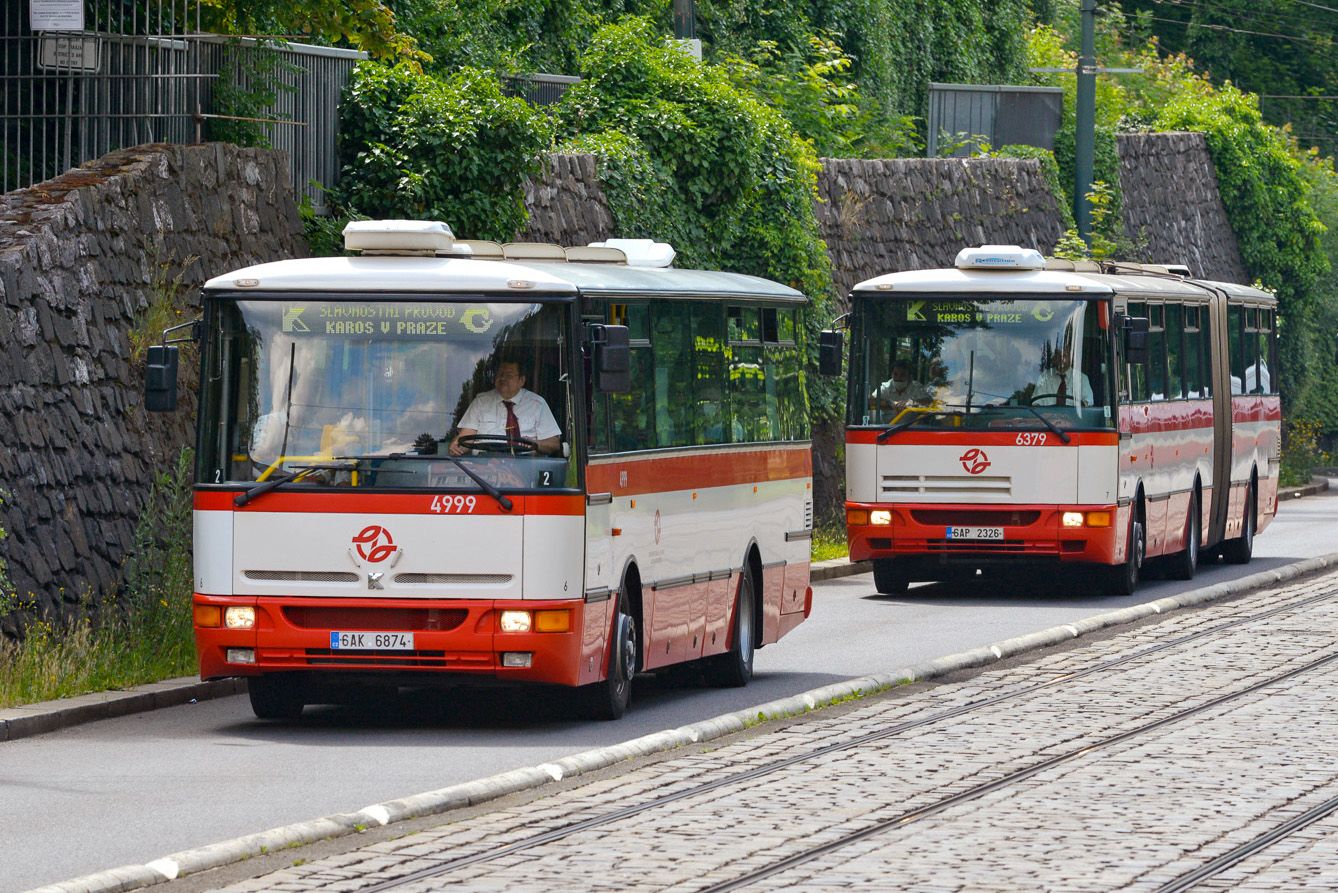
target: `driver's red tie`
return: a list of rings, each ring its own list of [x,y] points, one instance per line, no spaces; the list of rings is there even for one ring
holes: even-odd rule
[[[1067,378],[1061,376],[1056,396],[1056,405],[1065,405],[1067,394]]]
[[[506,409],[507,416],[506,423],[506,436],[510,445],[515,446],[520,438],[520,428],[518,419],[514,412],[514,405],[513,401],[505,401],[504,399],[503,404]]]

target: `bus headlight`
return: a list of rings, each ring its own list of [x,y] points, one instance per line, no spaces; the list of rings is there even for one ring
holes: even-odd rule
[[[872,525],[883,526],[887,526],[891,524],[892,517],[890,510],[874,510],[869,513],[869,520]]]
[[[531,628],[531,615],[529,611],[506,610],[502,612],[500,620],[500,627],[503,632],[514,633],[528,632]]]
[[[224,616],[224,627],[231,629],[252,629],[255,625],[255,608],[250,606],[230,606],[225,609]]]
[[[1080,527],[1084,526],[1084,517],[1082,512],[1063,512],[1061,520],[1062,526],[1067,528]]]

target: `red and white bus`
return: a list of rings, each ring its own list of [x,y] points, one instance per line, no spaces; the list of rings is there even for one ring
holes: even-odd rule
[[[1145,559],[1158,558],[1174,578],[1192,578],[1201,554],[1220,553],[1233,562],[1249,562],[1255,536],[1275,515],[1280,451],[1280,406],[1276,376],[1276,299],[1268,293],[1239,285],[1200,281],[1151,265],[1049,261],[1030,248],[987,246],[960,252],[954,269],[898,272],[862,282],[853,289],[846,445],[848,535],[852,560],[872,559],[879,592],[900,593],[913,581],[945,579],[992,568],[1036,565],[1095,567],[1106,592],[1132,593]],[[840,339],[824,332],[829,361]]]
[[[334,684],[543,683],[574,688],[585,714],[612,719],[623,714],[635,673],[693,661],[718,685],[746,685],[756,649],[779,639],[810,613],[811,461],[799,316],[806,297],[785,286],[745,275],[670,268],[671,247],[637,239],[584,248],[457,241],[443,223],[369,220],[348,226],[345,245],[361,256],[276,262],[227,273],[205,285],[196,490],[194,619],[202,678],[248,676],[254,712],[264,718],[293,718]],[[482,428],[450,450],[459,421],[476,396],[489,390],[499,364],[548,406],[561,434],[549,444]],[[166,342],[150,355],[149,406],[173,408],[176,353]]]

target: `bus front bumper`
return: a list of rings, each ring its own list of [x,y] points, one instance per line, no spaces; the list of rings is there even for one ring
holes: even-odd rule
[[[846,502],[850,561],[912,555],[945,564],[966,563],[1018,563],[1033,560],[1115,565],[1120,531],[1127,525],[1127,507],[1122,514],[1116,505],[1029,505],[991,506],[976,504],[886,504]]]
[[[587,620],[602,628],[604,604],[586,604],[580,600],[387,600],[383,602],[351,604],[344,598],[300,598],[198,595],[194,595],[195,632],[201,679],[259,675],[270,672],[305,672],[324,675],[385,675],[390,683],[396,674],[415,677],[454,677],[463,680],[545,683],[574,686],[603,669],[594,667],[603,649],[583,649],[583,630]],[[528,612],[531,630],[511,632],[502,630],[503,612]],[[254,624],[248,628],[225,626],[228,608],[252,609]],[[538,612],[554,631],[536,631]],[[246,610],[233,612],[235,622],[245,622]],[[580,673],[583,661],[591,664],[585,677]],[[365,634],[341,639],[340,633]],[[585,636],[602,643],[603,635]]]

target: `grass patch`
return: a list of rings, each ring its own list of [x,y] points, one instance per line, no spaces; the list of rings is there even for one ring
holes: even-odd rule
[[[174,468],[157,477],[136,528],[135,549],[125,566],[125,590],[118,596],[78,619],[62,626],[40,619],[26,624],[23,639],[11,642],[0,640],[0,707],[28,704],[92,692],[118,689],[190,673],[196,668],[191,614],[192,576],[190,541],[191,513],[192,450],[183,450]],[[0,610],[31,607],[10,596]]]
[[[846,557],[848,553],[848,544],[844,527],[826,526],[814,529],[812,544],[812,561],[817,562]]]

